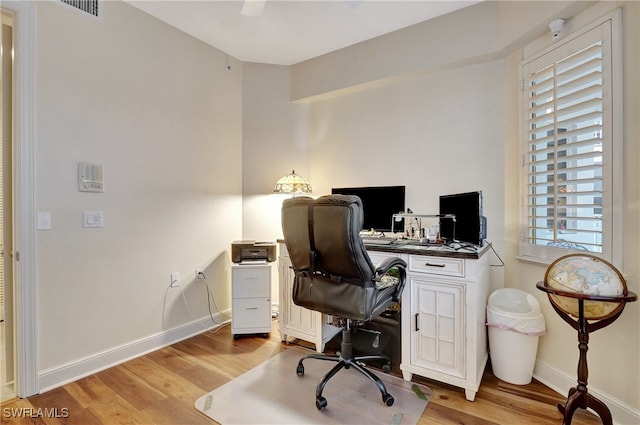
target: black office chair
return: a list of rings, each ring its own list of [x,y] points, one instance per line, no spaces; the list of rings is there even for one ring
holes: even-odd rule
[[[363,221],[363,210],[360,198],[346,195],[323,196],[316,200],[308,197],[294,197],[284,201],[282,211],[282,222],[284,237],[295,274],[293,289],[293,302],[302,307],[345,319],[340,350],[335,356],[315,353],[305,356],[299,361],[296,372],[300,376],[304,375],[303,361],[309,358],[339,362],[318,382],[316,390],[316,407],[320,410],[327,406],[327,400],[321,395],[328,382],[340,369],[353,367],[375,383],[381,392],[383,401],[388,406],[393,405],[394,399],[387,391],[381,379],[363,366],[364,362],[375,361],[384,361],[383,371],[390,371],[391,365],[388,357],[381,355],[353,355],[352,338],[352,320],[368,321],[378,316],[392,304],[399,301],[405,281],[406,262],[399,258],[389,258],[374,267],[359,235]]]

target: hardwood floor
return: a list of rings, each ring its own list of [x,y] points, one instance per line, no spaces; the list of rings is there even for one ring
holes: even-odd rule
[[[227,325],[215,333],[207,332],[39,395],[23,399],[13,399],[1,404],[1,423],[6,424],[109,424],[210,424],[215,423],[194,409],[193,404],[197,398],[236,377],[290,346],[280,342],[276,322],[269,338],[251,337],[234,340]],[[419,425],[437,425],[458,424],[472,425],[489,424],[530,425],[559,424],[563,421],[555,405],[565,400],[565,396],[557,393],[535,381],[523,387],[501,382],[487,370],[474,403],[466,401],[463,390],[427,380],[417,379],[432,389],[433,396],[419,421]],[[573,425],[601,424],[597,417],[585,411],[578,411],[574,416]],[[309,409],[315,409],[314,400],[309,400]]]

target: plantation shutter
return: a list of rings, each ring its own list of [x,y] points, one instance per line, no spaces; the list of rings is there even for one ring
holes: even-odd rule
[[[525,107],[526,111],[526,145],[524,162],[526,185],[526,228],[525,243],[532,247],[564,248],[603,253],[603,231],[608,228],[608,208],[603,208],[603,201],[611,203],[610,180],[607,175],[611,167],[611,125],[610,52],[604,35],[607,28],[604,24],[523,65]]]

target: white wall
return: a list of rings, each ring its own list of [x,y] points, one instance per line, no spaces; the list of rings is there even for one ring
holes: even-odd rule
[[[500,248],[503,237],[503,197],[504,189],[503,172],[502,127],[499,118],[503,113],[503,65],[499,61],[459,68],[449,72],[417,77],[374,89],[315,102],[311,106],[312,126],[311,169],[310,178],[319,194],[329,193],[332,187],[389,185],[406,185],[406,206],[420,214],[437,214],[439,196],[444,194],[483,190],[485,212],[488,219],[488,237]],[[496,275],[493,284],[502,287],[500,276]]]
[[[309,160],[308,149],[308,105],[289,102],[289,88],[290,80],[289,67],[250,63],[244,63],[243,92],[243,198],[242,231],[243,239],[274,242],[282,238],[281,221],[281,210],[282,202],[292,195],[272,193],[278,179],[294,170],[298,174],[307,177]],[[272,304],[279,304],[278,270],[275,263],[272,268]]]
[[[205,287],[194,279],[196,268],[203,269],[219,308],[229,310],[229,241],[241,238],[242,140],[242,64],[122,2],[103,2],[104,16],[96,20],[58,2],[37,2],[36,88],[37,210],[51,212],[53,229],[37,231],[38,321],[39,364],[44,386],[56,384],[74,364],[80,365],[70,373],[84,373],[82,364],[93,365],[89,360],[116,351],[132,355],[124,347],[148,340],[169,343],[166,333],[208,316]],[[77,191],[77,163],[83,161],[104,165],[105,193],[82,193]],[[94,229],[82,228],[84,210],[104,210],[104,228]],[[171,272],[181,272],[182,286],[168,290]],[[232,72],[227,72],[226,63],[234,64]]]
[[[280,222],[280,212],[282,201],[290,195],[274,194],[273,189],[278,179],[294,170],[300,175],[308,177],[309,166],[308,143],[309,138],[308,121],[308,105],[289,102],[289,88],[290,80],[289,67],[247,63],[244,66],[243,110],[243,237],[247,239],[273,241],[282,237]]]

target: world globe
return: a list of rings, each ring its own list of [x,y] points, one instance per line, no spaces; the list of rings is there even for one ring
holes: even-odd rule
[[[587,254],[571,254],[560,258],[550,264],[546,271],[544,283],[549,287],[560,292],[572,294],[581,294],[574,296],[563,296],[556,294],[548,293],[550,302],[560,310],[574,317],[579,317],[579,307],[578,298],[584,298],[584,317],[588,320],[599,320],[607,318],[624,308],[624,302],[598,300],[598,297],[623,297],[627,295],[627,288],[626,283],[620,272],[612,265],[603,259]]]
[[[637,295],[627,290],[626,282],[620,272],[608,262],[591,254],[571,254],[560,258],[549,265],[543,281],[537,283],[536,287],[547,294],[552,305],[560,317],[578,332],[578,346],[580,353],[577,371],[578,373],[577,386],[570,389],[565,404],[558,404],[558,409],[563,415],[563,424],[571,424],[572,416],[578,408],[585,409],[590,408],[599,416],[603,424],[613,425],[611,412],[607,406],[587,390],[588,371],[587,357],[589,333],[602,329],[614,322],[621,314],[627,302],[637,301]]]

